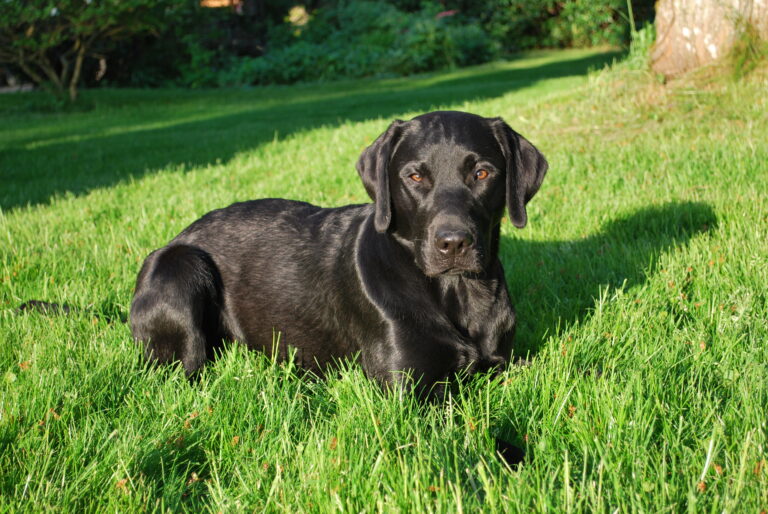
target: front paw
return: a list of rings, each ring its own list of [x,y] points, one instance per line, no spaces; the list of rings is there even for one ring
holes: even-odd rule
[[[486,372],[491,371],[495,374],[500,373],[506,367],[507,361],[506,359],[500,356],[490,356],[482,359],[478,364],[476,368],[476,372]]]
[[[469,347],[458,349],[455,364],[454,371],[470,374],[475,372],[480,361],[478,352],[475,348]]]

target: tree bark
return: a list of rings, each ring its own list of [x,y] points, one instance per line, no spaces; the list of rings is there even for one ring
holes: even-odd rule
[[[768,0],[659,0],[656,9],[656,25],[657,37],[651,56],[653,70],[668,76],[675,76],[717,60],[728,54],[738,36],[743,32],[748,25],[752,26],[761,39],[768,39]]]
[[[73,102],[77,99],[78,93],[77,87],[81,74],[82,66],[86,53],[86,47],[81,43],[78,49],[74,68],[69,85],[69,97],[71,102]]]

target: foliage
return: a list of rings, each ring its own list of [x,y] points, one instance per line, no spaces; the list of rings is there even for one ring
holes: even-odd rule
[[[73,102],[76,98],[84,61],[88,57],[103,58],[117,39],[131,37],[157,28],[163,12],[164,3],[153,0],[67,0],[52,2],[45,0],[5,0],[0,5],[0,62],[12,63],[18,66],[35,82],[50,89],[60,96],[68,95]]]
[[[604,44],[613,45],[620,45],[627,40],[628,26],[621,17],[626,5],[626,0],[611,0],[599,3],[586,0],[572,0],[567,2],[557,3],[552,3],[556,13],[553,17],[549,18],[545,26],[549,36],[543,39],[542,46],[581,47],[586,47]]]
[[[648,24],[643,27],[632,34],[628,52],[626,56],[617,66],[628,69],[643,70],[649,70],[651,51],[656,38],[655,24]]]
[[[438,7],[430,4],[420,11],[408,14],[385,2],[361,1],[340,4],[334,7],[319,8],[304,27],[296,27],[288,23],[273,28],[268,39],[272,43],[262,57],[240,59],[220,80],[225,84],[254,84],[287,83],[312,80],[329,80],[341,77],[357,77],[407,74],[487,61],[495,55],[492,41],[473,21],[458,13],[440,16]]]
[[[191,0],[130,0],[69,0],[52,7],[43,0],[29,2],[7,1],[0,4],[6,33],[13,33],[14,46],[23,41],[30,26],[14,22],[22,11],[35,15],[35,34],[41,38],[53,31],[63,32],[60,40],[35,56],[49,73],[41,73],[38,66],[27,66],[27,74],[59,91],[67,88],[57,83],[73,83],[72,67],[60,64],[74,61],[69,55],[77,48],[102,60],[81,61],[77,73],[87,85],[102,85],[211,87],[221,85],[284,84],[305,81],[324,81],[347,77],[397,76],[485,62],[526,49],[542,47],[581,47],[605,44],[620,46],[628,41],[626,0],[607,0],[596,3],[579,0],[442,0],[400,0],[389,2],[378,0],[330,0],[307,2],[308,22],[290,19],[289,9],[298,7],[290,0],[246,1],[240,9],[208,9]],[[55,22],[77,20],[64,12],[90,13],[89,30],[107,31],[90,50],[56,27]],[[633,0],[635,10],[647,18],[650,0]],[[112,33],[110,27],[120,27],[120,34]],[[17,61],[17,52],[5,52]]]
[[[728,61],[731,68],[733,77],[737,80],[742,78],[750,73],[768,58],[768,40],[763,39],[755,26],[750,23],[743,21],[737,24],[738,33],[730,50],[728,56]]]
[[[621,46],[627,43],[629,35],[627,5],[627,0],[606,0],[598,2],[578,0],[456,0],[448,3],[462,12],[471,12],[479,19],[479,25],[492,36],[505,52],[510,52],[539,47],[585,47],[601,45]],[[643,21],[652,18],[653,2],[646,0],[633,0],[632,5],[634,13]]]
[[[219,83],[229,85],[285,83],[333,79],[343,77],[402,75],[485,62],[524,49],[535,47],[584,47],[605,44],[617,46],[626,42],[629,34],[625,0],[611,0],[604,2],[537,0],[533,1],[493,0],[474,2],[458,0],[439,4],[428,1],[379,2],[375,1],[328,2],[314,12],[306,25],[298,27],[288,22],[273,26],[266,39],[269,43],[262,56],[233,60],[229,69],[221,74]]]
[[[211,9],[201,7],[199,1],[173,0],[166,10],[163,25],[156,36],[144,36],[121,44],[113,54],[113,62],[103,82],[110,85],[128,85],[134,87],[181,86],[186,87],[212,87],[219,84],[221,73],[229,70],[238,58],[263,54],[270,27],[281,22],[292,2],[285,0],[272,0],[262,3],[262,11],[238,11],[228,8]]]
[[[145,34],[119,43],[110,55],[108,71],[100,84],[109,85],[125,85],[135,87],[154,87],[178,84],[190,87],[203,87],[215,85],[216,73],[233,53],[226,46],[228,20],[237,20],[231,13],[221,9],[203,9],[198,2],[183,0],[168,0],[161,24],[155,34]]]

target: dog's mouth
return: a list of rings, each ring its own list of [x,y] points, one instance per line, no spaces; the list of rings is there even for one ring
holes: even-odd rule
[[[477,237],[477,231],[469,229],[442,229],[430,230],[428,237],[417,240],[415,251],[417,264],[427,277],[471,275],[483,273],[487,267],[487,258],[485,241]]]
[[[484,269],[478,257],[467,259],[431,259],[427,260],[427,265],[423,267],[425,275],[430,277],[445,276],[454,276],[476,274],[482,273]]]
[[[465,269],[451,268],[444,271],[438,273],[433,276],[445,276],[449,277],[454,276],[472,276],[480,274],[483,271],[480,269]]]

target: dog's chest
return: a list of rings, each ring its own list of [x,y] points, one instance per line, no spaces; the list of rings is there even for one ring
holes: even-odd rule
[[[440,305],[445,315],[461,336],[469,340],[482,350],[493,353],[504,332],[512,329],[513,319],[511,304],[505,288],[497,279],[470,279],[462,277],[456,277],[445,282],[437,289],[437,301]]]

